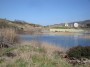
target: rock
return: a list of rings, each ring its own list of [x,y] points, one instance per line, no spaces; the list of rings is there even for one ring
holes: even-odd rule
[[[67,61],[73,65],[73,66],[77,64],[82,64],[80,65],[85,64],[90,64],[90,60],[86,58],[77,59],[75,58],[69,58]]]

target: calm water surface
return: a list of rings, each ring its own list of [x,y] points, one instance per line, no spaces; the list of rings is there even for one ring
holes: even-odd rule
[[[21,39],[26,41],[30,41],[34,39],[42,42],[46,42],[57,46],[60,46],[68,48],[79,45],[86,46],[90,46],[90,38],[83,38],[83,36],[88,35],[86,36],[90,36],[90,34],[78,34],[80,35],[76,34],[78,35],[70,35],[72,36],[68,35],[69,36],[63,35],[45,35],[37,36],[25,35],[21,35]]]

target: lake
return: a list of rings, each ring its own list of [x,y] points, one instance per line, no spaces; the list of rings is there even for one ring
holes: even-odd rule
[[[90,34],[78,34],[76,35],[42,35],[38,36],[26,35],[21,35],[21,39],[26,41],[30,41],[34,39],[35,40],[41,41],[42,42],[46,42],[56,46],[61,46],[62,47],[69,48],[75,46],[81,45],[82,46],[90,46],[90,38],[84,38],[84,36],[88,35],[86,36],[90,36]]]

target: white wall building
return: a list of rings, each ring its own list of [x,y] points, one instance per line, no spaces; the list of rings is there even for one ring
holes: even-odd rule
[[[65,23],[65,26],[68,27],[69,26],[68,23]]]

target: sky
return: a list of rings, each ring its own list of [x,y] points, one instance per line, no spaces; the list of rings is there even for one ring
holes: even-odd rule
[[[79,21],[86,20],[90,19],[90,0],[0,0],[0,18],[5,18],[11,20],[22,20],[26,21],[30,23],[33,23],[43,25],[49,25],[62,23],[66,23],[75,21]]]

